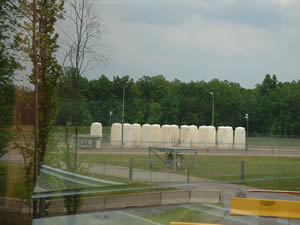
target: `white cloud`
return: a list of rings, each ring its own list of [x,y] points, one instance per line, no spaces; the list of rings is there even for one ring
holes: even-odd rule
[[[103,2],[103,6],[105,31],[101,49],[102,53],[109,58],[109,63],[103,72],[108,75],[127,74],[137,77],[151,73],[155,74],[162,73],[169,79],[180,78],[187,80],[210,79],[215,77],[240,82],[246,86],[252,86],[256,83],[261,82],[263,76],[267,73],[285,74],[283,79],[297,79],[298,69],[297,61],[300,55],[300,48],[298,44],[300,16],[300,5],[297,1],[289,0],[258,1],[234,0],[221,1],[217,0],[205,1],[185,0],[144,1],[136,0],[112,0]]]

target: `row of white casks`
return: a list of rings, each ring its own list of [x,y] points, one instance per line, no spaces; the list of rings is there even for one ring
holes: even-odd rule
[[[132,146],[140,146],[141,140],[141,128],[140,124],[132,124],[125,123],[123,128],[124,130],[123,135],[123,139],[124,145],[129,147]],[[119,123],[113,123],[111,129],[111,145],[114,146],[119,146],[121,145],[122,137],[122,125]]]
[[[184,125],[180,127],[180,139],[181,147],[208,148],[213,148],[217,147],[219,149],[245,149],[245,145],[246,135],[245,129],[242,127],[236,127],[234,133],[232,127],[226,126],[227,127],[219,126],[217,132],[214,126],[200,126],[198,130],[195,125],[189,126]]]
[[[246,145],[246,135],[245,128],[241,127],[236,127],[234,133],[232,127],[226,126],[220,126],[219,128],[218,126],[217,139],[217,147],[220,149],[233,149],[231,148],[238,149],[245,149]]]
[[[211,126],[200,126],[199,129],[194,125],[188,126],[183,124],[180,128],[180,146],[190,148],[190,147],[199,148],[215,147],[216,143],[216,131],[215,127]]]
[[[149,125],[151,124],[145,124],[141,127],[140,124],[131,124],[124,123],[124,130],[123,141],[125,146],[130,147],[140,146],[145,147],[153,146],[160,147],[171,147],[176,146],[186,148],[212,148],[216,147],[220,149],[230,149],[234,147],[236,149],[245,149],[245,129],[241,127],[237,127],[235,130],[235,134],[234,136],[232,127],[218,127],[218,131],[212,126],[200,126],[199,129],[195,125],[188,126],[183,124],[180,128],[176,125],[165,125],[161,126],[157,124]],[[121,142],[122,127],[120,123],[113,123],[111,131],[111,145],[120,146]]]
[[[123,129],[124,129],[123,134],[123,138],[124,146],[131,147],[139,146],[146,147],[153,146],[160,147],[158,146],[169,147],[178,145],[179,135],[179,129],[177,125],[165,125],[161,126],[157,124],[149,125],[151,124],[145,124],[142,126],[139,124],[132,124],[125,123]],[[122,125],[119,123],[113,123],[111,129],[111,146],[120,146],[122,141]]]

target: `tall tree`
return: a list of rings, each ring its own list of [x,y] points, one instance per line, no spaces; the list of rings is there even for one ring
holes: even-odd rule
[[[14,72],[18,65],[16,61],[15,48],[17,47],[16,36],[17,19],[18,13],[15,7],[10,3],[14,3],[14,1],[0,0],[0,69],[0,134],[0,158],[7,150],[6,146],[10,143],[11,138],[11,134],[9,130],[12,123],[14,102],[14,87],[13,83],[14,77]]]
[[[32,63],[32,73],[29,77],[31,82],[34,86],[34,91],[35,95],[34,100],[35,104],[35,127],[34,131],[35,135],[34,156],[34,185],[36,184],[39,168],[43,162],[44,156],[47,150],[47,146],[51,124],[55,103],[54,92],[57,85],[58,79],[61,73],[61,68],[56,59],[55,53],[58,47],[57,43],[58,35],[55,31],[54,26],[58,19],[62,18],[64,0],[20,0],[20,9],[23,15],[21,26],[24,32],[20,32],[20,38],[24,50],[28,55]],[[37,202],[34,202],[34,217],[37,217]],[[42,209],[39,213],[43,213]]]
[[[78,143],[78,127],[80,123],[81,98],[80,85],[81,78],[90,67],[90,61],[93,59],[99,59],[100,54],[94,51],[94,46],[100,37],[101,35],[101,26],[99,14],[99,11],[95,5],[96,1],[84,0],[66,0],[66,17],[65,26],[62,31],[64,37],[61,41],[64,45],[66,49],[66,53],[62,63],[63,67],[66,64],[75,69],[73,87],[74,106],[75,144],[74,153],[70,152],[73,156],[73,164],[72,168],[66,168],[68,169],[77,170],[79,167],[77,160]],[[79,200],[75,195],[74,202],[74,207],[68,207],[68,213],[76,213]],[[71,199],[67,199],[68,202],[73,200]]]
[[[77,158],[77,143],[79,119],[80,101],[80,78],[86,70],[90,68],[91,59],[96,59],[100,60],[102,59],[101,55],[94,51],[94,46],[99,39],[101,35],[101,23],[100,16],[94,1],[86,0],[69,0],[65,2],[67,3],[66,21],[65,25],[68,27],[64,27],[62,31],[64,36],[62,42],[66,49],[66,53],[64,58],[63,65],[66,63],[69,63],[71,67],[75,69],[75,80],[74,84],[75,98],[75,141],[74,168],[76,168]]]

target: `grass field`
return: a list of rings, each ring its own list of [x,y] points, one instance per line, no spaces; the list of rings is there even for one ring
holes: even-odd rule
[[[180,207],[171,207],[173,208],[168,208],[159,212],[155,213],[155,214],[150,216],[146,216],[145,218],[158,223],[161,224],[166,224],[166,225],[173,221],[180,221],[189,222],[193,223],[203,221],[203,219],[205,216],[201,213],[198,212],[196,213],[188,209]]]
[[[250,186],[270,189],[291,190],[296,190],[300,191],[300,158],[265,157],[252,157],[226,156],[198,156],[198,168],[195,168],[194,163],[194,156],[188,155],[184,157],[184,163],[183,167],[177,170],[177,174],[185,174],[185,169],[190,169],[191,175],[202,178],[233,183],[242,183]],[[103,164],[128,167],[130,158],[134,156],[134,168],[144,169],[148,169],[148,155],[122,155],[122,156],[115,154],[80,154],[79,159],[86,162],[92,162],[95,164],[103,165]],[[154,171],[169,172],[170,170],[165,163],[160,160],[154,163],[152,168]],[[241,162],[244,161],[244,180],[241,180]]]

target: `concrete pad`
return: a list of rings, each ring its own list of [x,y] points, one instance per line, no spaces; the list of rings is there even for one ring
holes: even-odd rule
[[[88,197],[82,198],[82,202],[83,202],[81,207],[80,207],[79,211],[93,211],[105,209],[104,208],[105,197],[101,196],[96,196],[94,197]]]
[[[131,195],[127,195],[111,196],[105,197],[105,209],[118,208],[132,207],[145,206],[149,206],[160,205],[161,199],[160,201],[160,197],[161,197],[159,192],[155,192],[153,193],[144,193]]]
[[[189,191],[174,191],[170,192],[161,192],[161,203],[162,205],[169,204],[180,204],[189,203]]]
[[[200,190],[195,189],[191,190],[191,195],[190,202],[193,203],[217,203],[219,202],[220,192],[219,190]]]

